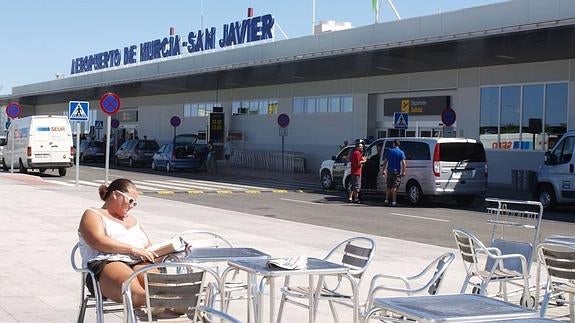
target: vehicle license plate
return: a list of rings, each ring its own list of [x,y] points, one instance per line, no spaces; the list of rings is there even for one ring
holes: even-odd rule
[[[465,178],[469,177],[473,177],[474,173],[474,170],[470,169],[459,170],[455,169],[452,172],[454,178],[459,178],[463,177]]]
[[[50,158],[50,155],[48,154],[35,154],[34,157],[37,158]]]

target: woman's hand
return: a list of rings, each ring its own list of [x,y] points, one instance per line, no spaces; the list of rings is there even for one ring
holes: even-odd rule
[[[133,248],[132,251],[132,255],[136,257],[138,257],[143,261],[148,261],[153,263],[155,258],[158,257],[155,253],[144,248]]]

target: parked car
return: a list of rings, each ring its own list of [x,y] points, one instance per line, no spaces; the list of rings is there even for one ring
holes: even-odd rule
[[[398,193],[407,195],[410,204],[417,205],[421,203],[426,196],[452,196],[461,205],[470,205],[477,195],[483,195],[487,189],[487,180],[488,170],[485,151],[483,145],[474,139],[460,138],[425,138],[403,137],[402,138],[381,138],[370,144],[364,151],[367,160],[362,169],[362,194],[371,193],[385,194],[386,186],[386,180],[381,173],[381,167],[387,149],[393,148],[393,143],[396,139],[400,140],[400,147],[405,153],[407,162],[406,177],[402,179]],[[350,167],[348,163],[342,181],[343,186],[348,188],[350,181]]]
[[[558,142],[554,145],[553,149],[545,153],[544,165],[540,166],[537,174],[536,195],[536,199],[542,203],[544,208],[550,210],[554,208],[559,204],[575,204],[575,157],[574,153],[575,147],[575,129],[564,134]]]
[[[199,170],[202,166],[203,161],[201,151],[192,145],[170,143],[162,145],[158,151],[154,154],[151,166],[152,170],[160,169],[164,169],[168,172],[179,169],[183,170],[184,169]]]
[[[342,149],[338,154],[334,156],[329,160],[323,161],[320,167],[319,172],[321,184],[324,189],[331,189],[335,188],[337,183],[342,183],[343,176],[347,165],[350,152],[354,149],[355,145],[348,145]]]
[[[0,136],[0,161],[2,161],[3,157],[4,146],[6,145],[7,141],[5,136],[1,135]]]
[[[116,166],[126,164],[131,167],[134,167],[138,165],[149,165],[152,163],[152,159],[155,152],[158,151],[159,147],[158,143],[154,140],[133,139],[135,140],[128,140],[123,143],[114,155],[114,163]]]
[[[104,161],[105,159],[106,147],[104,141],[90,140],[82,140],[80,144],[79,158],[80,162],[95,161]]]

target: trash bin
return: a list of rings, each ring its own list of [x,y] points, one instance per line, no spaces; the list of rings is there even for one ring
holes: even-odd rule
[[[512,169],[512,185],[516,191],[531,191],[535,184],[536,172],[529,170],[524,170]]]

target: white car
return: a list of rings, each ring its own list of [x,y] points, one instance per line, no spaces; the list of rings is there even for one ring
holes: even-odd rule
[[[324,189],[331,189],[335,188],[336,184],[342,182],[345,170],[349,161],[348,158],[350,152],[354,149],[355,145],[348,145],[341,150],[336,156],[332,156],[330,160],[323,161],[320,167],[319,171],[321,184]]]

